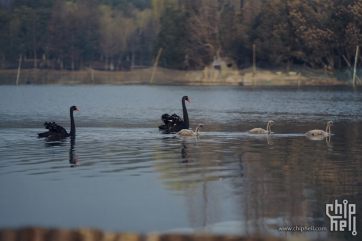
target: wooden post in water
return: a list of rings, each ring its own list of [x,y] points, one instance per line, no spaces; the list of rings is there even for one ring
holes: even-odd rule
[[[21,65],[22,58],[22,54],[21,53],[19,60],[18,73],[17,74],[16,85],[18,85],[19,78]]]
[[[152,82],[153,82],[156,70],[159,58],[162,51],[162,48],[160,48],[158,52],[158,54],[156,58],[152,74],[150,81],[150,84],[152,84]]]
[[[356,50],[355,61],[354,65],[353,80],[353,85],[355,88],[356,82],[356,68],[358,55],[359,47],[357,44]]]
[[[256,67],[256,46],[257,45],[253,44],[253,85],[255,85]]]

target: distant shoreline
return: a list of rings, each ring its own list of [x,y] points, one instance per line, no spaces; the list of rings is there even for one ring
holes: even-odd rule
[[[175,70],[157,67],[154,79],[152,83],[150,83],[153,67],[127,71],[105,71],[89,69],[85,70],[75,71],[44,69],[26,69],[20,71],[19,80],[18,85],[24,85],[28,84],[37,85],[76,85],[91,84],[132,85],[144,84],[165,85],[193,85],[216,86],[236,86],[240,85],[249,86],[282,86],[315,85],[345,85],[349,84],[348,82],[340,81],[333,77],[333,75],[324,74],[322,70],[295,71],[291,71],[287,73],[282,71],[272,71],[257,68],[255,76],[254,77],[252,68],[237,70],[229,70],[223,71],[205,68],[204,70],[186,71]],[[0,85],[15,85],[17,77],[17,70],[12,69],[8,70],[0,70]]]

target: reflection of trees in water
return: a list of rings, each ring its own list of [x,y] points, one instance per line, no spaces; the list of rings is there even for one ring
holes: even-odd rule
[[[199,181],[198,168],[199,168],[198,164],[193,162],[194,159],[190,158],[193,154],[195,149],[194,148],[197,144],[194,139],[187,140],[183,140],[175,136],[171,137],[166,137],[162,139],[162,145],[158,146],[159,150],[154,150],[156,162],[153,162],[153,164],[155,171],[161,173],[161,179],[164,179],[163,184],[165,184],[169,190],[180,191],[188,189],[189,190],[193,190],[197,186]]]
[[[222,189],[222,185],[220,182],[212,181],[206,181],[199,184],[196,189],[196,193],[192,191],[186,190],[184,194],[186,199],[187,212],[187,216],[189,223],[190,227],[195,228],[202,228],[208,225],[219,222],[223,220],[224,212],[222,205],[223,193]]]
[[[248,235],[265,235],[271,230],[278,227],[271,228],[266,225],[266,220],[278,217],[283,217],[283,223],[273,221],[275,225],[283,226],[294,225],[305,226],[307,223],[305,218],[308,214],[306,205],[307,205],[306,197],[304,193],[299,191],[304,189],[304,183],[294,181],[292,176],[286,175],[281,182],[278,177],[275,178],[264,166],[264,161],[268,162],[272,162],[274,158],[261,154],[261,155],[251,152],[245,152],[243,155],[243,163],[244,171],[243,186],[239,189],[235,189],[236,195],[240,196],[240,207],[235,210],[245,221],[245,229],[249,231]]]
[[[262,235],[272,231],[281,226],[305,226],[314,225],[315,227],[328,226],[330,221],[325,218],[325,203],[332,203],[334,198],[348,197],[349,202],[358,204],[358,193],[362,193],[361,186],[357,184],[362,182],[362,171],[359,164],[362,150],[355,144],[344,147],[343,152],[334,150],[330,137],[320,141],[312,141],[302,136],[279,137],[248,138],[226,140],[222,138],[191,140],[172,139],[171,149],[167,151],[164,157],[158,158],[158,166],[155,171],[163,173],[161,177],[168,189],[182,192],[186,199],[187,215],[191,227],[200,228],[223,220],[224,213],[222,203],[224,206],[225,185],[233,192],[234,199],[238,199],[233,206],[226,208],[233,208],[234,217],[239,218],[247,234]],[[348,140],[347,143],[360,143],[362,138],[354,135],[355,140]],[[350,158],[349,166],[346,166],[344,158]],[[325,233],[316,233],[312,235],[324,237]],[[347,168],[351,174],[347,177],[345,172]],[[344,143],[345,140],[340,141],[336,143]],[[181,162],[187,159],[187,163]]]
[[[202,136],[198,139],[194,137],[190,138],[164,139],[165,146],[169,145],[169,149],[160,153],[157,157],[158,162],[154,164],[156,171],[162,173],[160,178],[164,179],[163,184],[165,184],[169,190],[176,190],[182,192],[186,198],[187,214],[191,227],[196,228],[200,228],[222,220],[224,214],[222,206],[223,192],[223,183],[218,181],[224,178],[241,178],[241,169],[242,165],[239,161],[238,155],[233,152],[227,154],[217,151],[227,149],[230,143],[212,143],[203,141]],[[175,143],[178,143],[178,148],[175,147]],[[233,167],[237,165],[237,170]]]
[[[342,195],[355,193],[354,196],[361,191],[361,187],[357,187],[355,183],[359,178],[362,171],[357,171],[348,178],[339,171],[345,164],[340,152],[333,152],[333,145],[330,137],[326,138],[327,149],[323,143],[324,138],[319,142],[312,142],[304,137],[289,138],[278,138],[278,145],[272,150],[264,148],[257,151],[250,143],[243,143],[243,148],[246,152],[242,157],[244,170],[243,187],[234,191],[240,197],[240,207],[236,210],[246,221],[247,230],[254,230],[255,234],[262,234],[268,232],[268,228],[265,224],[266,220],[274,220],[274,225],[283,226],[295,226],[314,225],[315,227],[328,226],[330,221],[325,218],[325,203],[332,203],[331,195],[339,199]],[[327,234],[315,232],[314,236],[322,237]],[[234,184],[235,188],[241,187]],[[276,220],[279,216],[282,219]],[[338,162],[332,160],[339,160]]]

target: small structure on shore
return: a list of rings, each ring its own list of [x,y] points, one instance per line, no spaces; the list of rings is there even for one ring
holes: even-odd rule
[[[219,59],[215,57],[214,56],[214,60],[212,64],[210,65],[215,69],[224,71],[228,69],[233,70],[237,70],[237,65],[235,61],[231,58],[227,57],[224,57]]]

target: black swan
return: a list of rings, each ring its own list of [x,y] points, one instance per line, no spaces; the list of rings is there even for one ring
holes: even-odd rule
[[[330,136],[331,132],[330,126],[333,126],[333,122],[331,121],[330,120],[327,124],[326,131],[320,130],[312,130],[307,132],[306,135],[308,136],[321,137]]]
[[[57,139],[58,138],[64,138],[69,136],[74,137],[76,132],[75,127],[73,112],[74,110],[79,111],[79,109],[75,106],[71,106],[70,109],[71,129],[69,134],[63,127],[59,125],[54,122],[45,122],[44,124],[45,128],[49,130],[49,131],[41,133],[38,134],[39,137],[44,137]]]
[[[189,129],[189,122],[188,113],[186,108],[185,101],[191,102],[188,96],[183,96],[182,101],[183,112],[183,116],[184,120],[183,120],[178,116],[175,113],[171,116],[167,114],[163,114],[161,118],[164,123],[164,125],[159,126],[159,129],[165,132],[166,133],[173,133],[178,132],[183,129]]]
[[[204,128],[204,125],[203,124],[199,124],[196,128],[195,132],[194,132],[191,130],[187,129],[183,129],[180,131],[175,134],[177,134],[183,136],[198,136],[199,134],[200,128]]]
[[[267,134],[271,133],[271,129],[270,127],[275,123],[271,120],[270,120],[267,125],[267,130],[265,130],[261,128],[255,128],[248,131],[248,133],[259,134]]]

